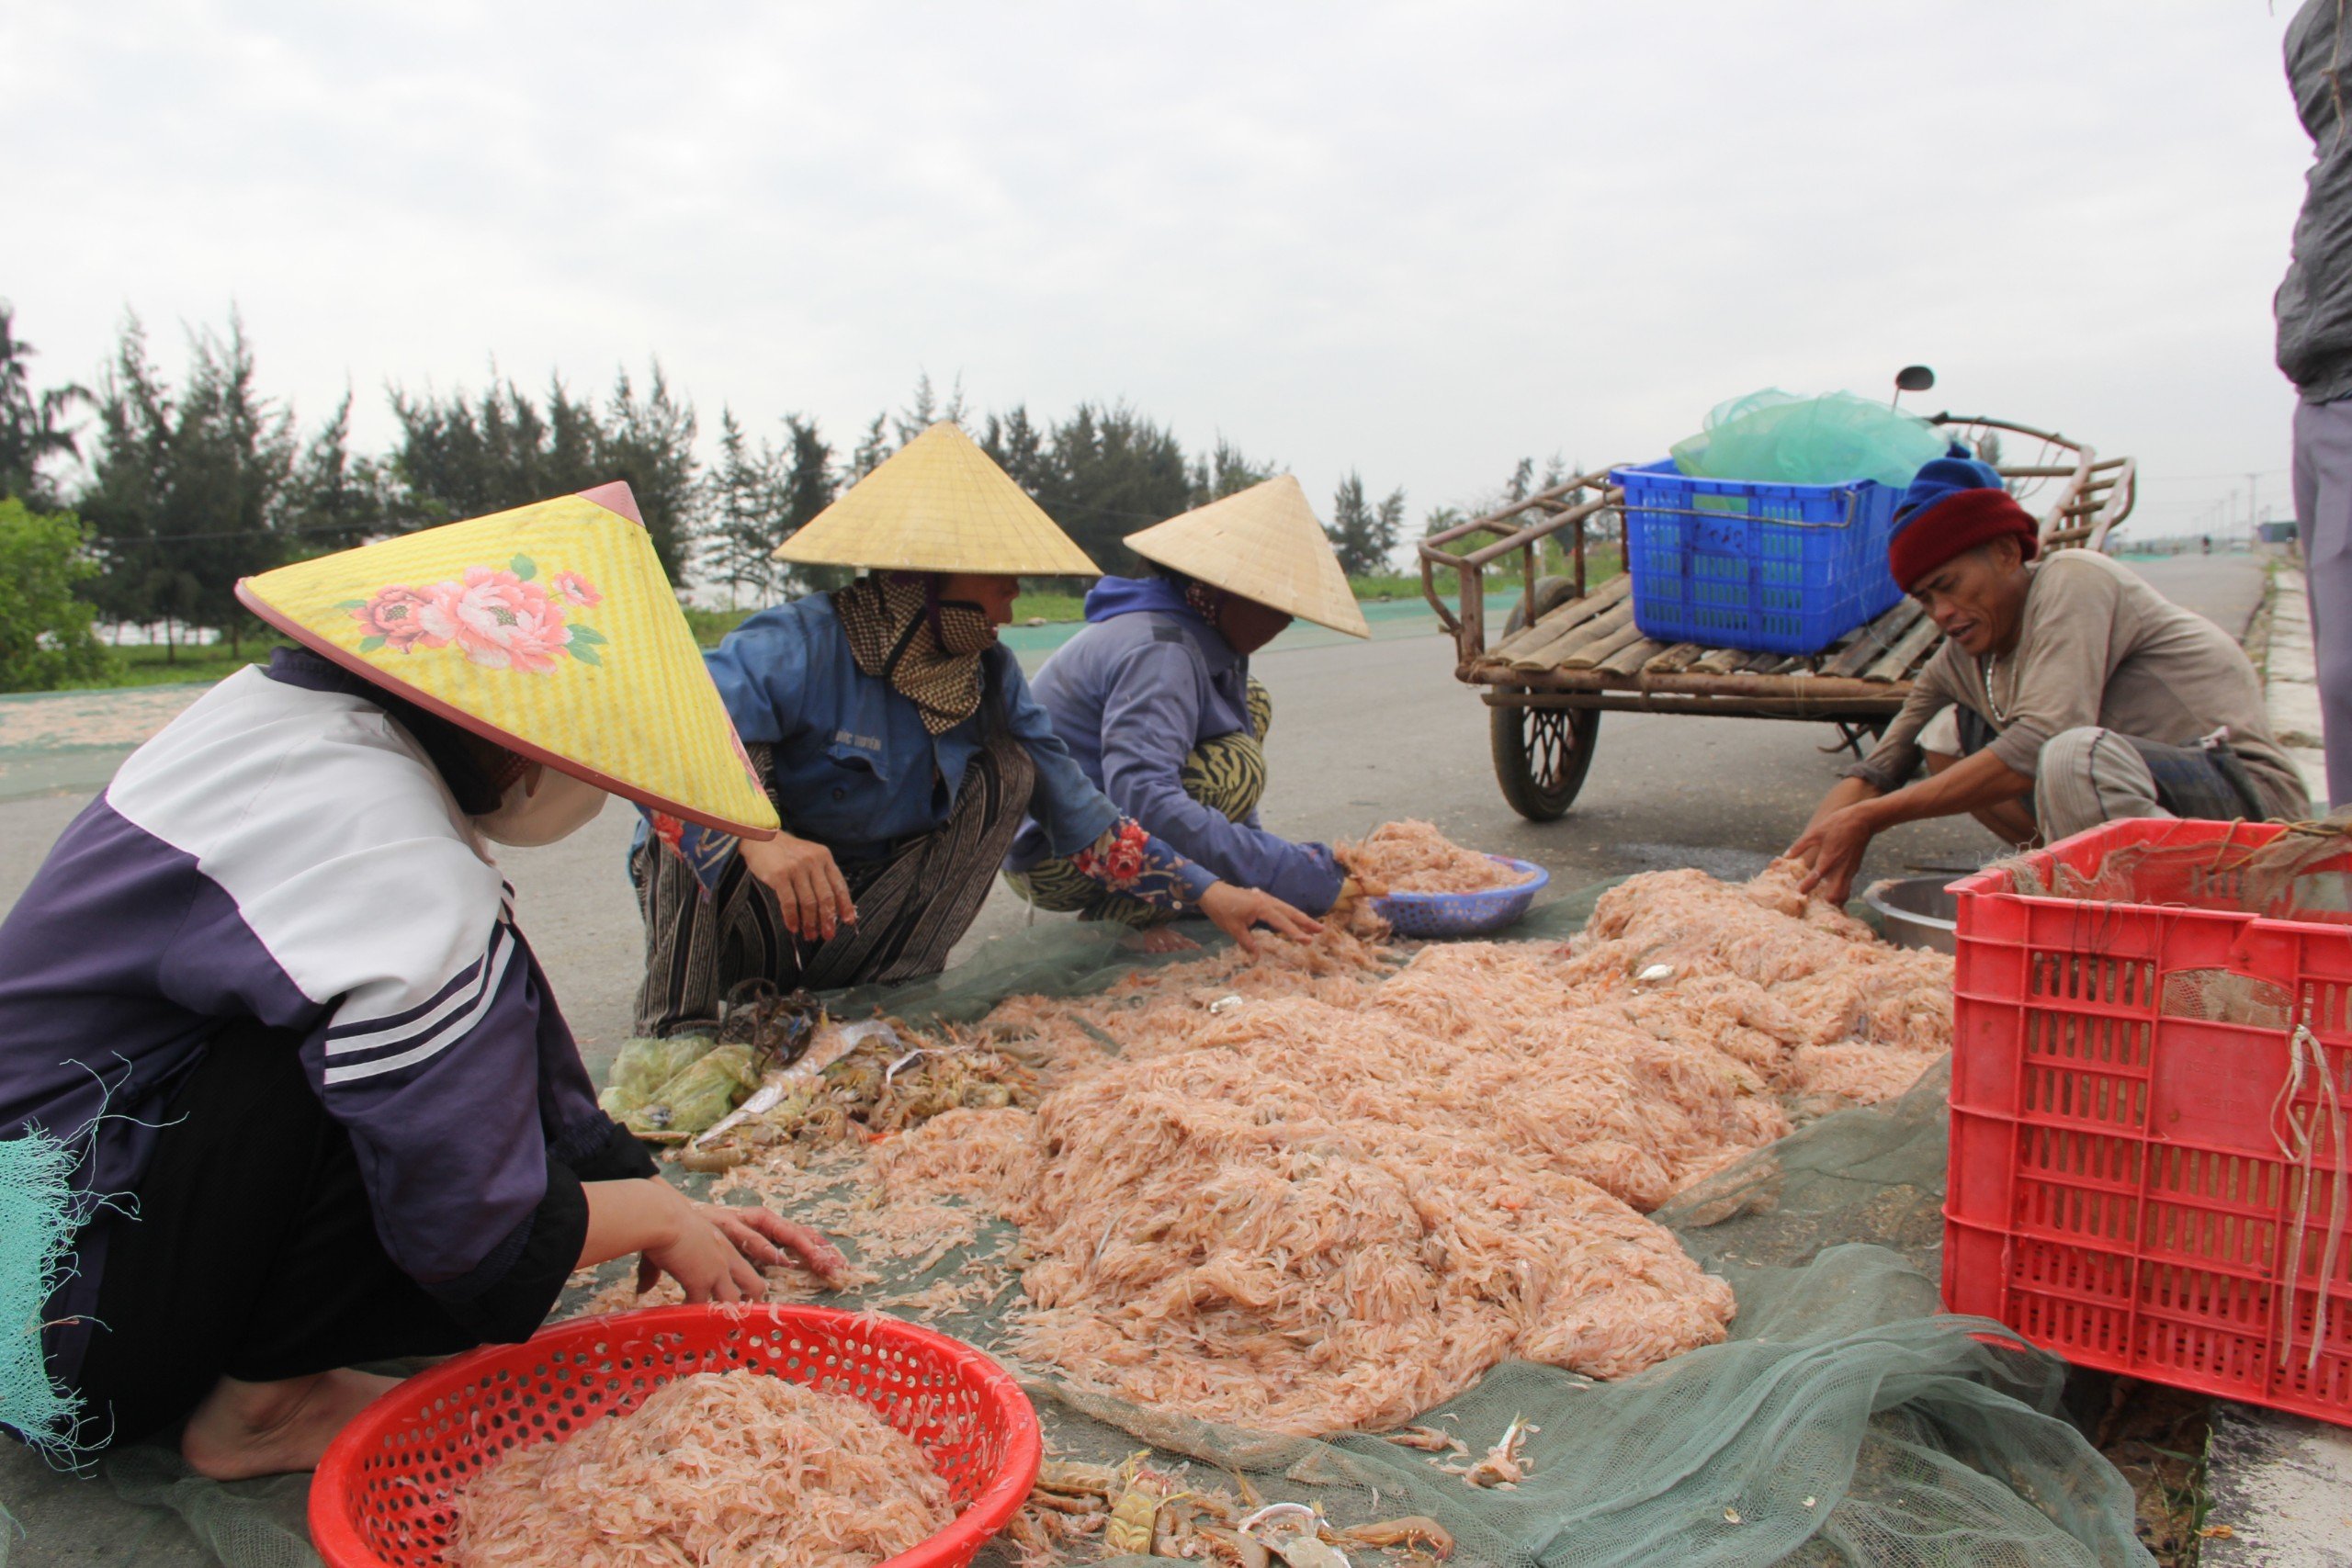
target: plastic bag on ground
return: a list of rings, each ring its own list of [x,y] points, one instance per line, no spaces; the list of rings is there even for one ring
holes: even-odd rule
[[[691,1064],[656,1089],[645,1103],[627,1115],[623,1122],[632,1134],[665,1142],[706,1131],[742,1101],[758,1084],[759,1070],[755,1048],[749,1043],[720,1044],[699,1055]]]
[[[618,1050],[599,1099],[599,1107],[616,1119],[623,1118],[650,1102],[658,1089],[715,1047],[716,1038],[706,1034],[686,1033],[666,1037],[636,1038],[625,1042]]]

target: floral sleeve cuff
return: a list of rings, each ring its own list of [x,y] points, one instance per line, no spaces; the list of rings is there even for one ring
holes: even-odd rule
[[[683,860],[707,892],[715,892],[740,843],[735,836],[684,821],[676,817],[639,806],[651,832],[668,852],[673,853]]]
[[[1108,889],[1160,908],[1180,909],[1194,906],[1219,878],[1200,865],[1184,858],[1130,818],[1122,818],[1090,846],[1071,857],[1071,863],[1078,871]]]

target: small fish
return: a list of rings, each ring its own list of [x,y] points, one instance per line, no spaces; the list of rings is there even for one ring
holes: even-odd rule
[[[695,1148],[707,1148],[747,1119],[763,1114],[781,1101],[788,1089],[787,1071],[778,1070],[765,1075],[761,1084],[742,1104],[724,1116],[692,1142]]]

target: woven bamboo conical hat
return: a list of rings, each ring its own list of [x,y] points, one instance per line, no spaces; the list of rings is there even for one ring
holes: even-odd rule
[[[1286,473],[1127,536],[1124,543],[1139,556],[1216,587],[1356,637],[1369,637],[1371,632],[1323,528],[1295,478]]]
[[[921,571],[1100,576],[1101,570],[978,446],[951,422],[933,423],[775,549],[774,558],[793,562]]]
[[[740,837],[768,838],[779,822],[742,747],[626,484],[616,484],[318,557],[239,581],[236,595],[253,612],[308,648],[390,692],[512,750],[653,808]]]

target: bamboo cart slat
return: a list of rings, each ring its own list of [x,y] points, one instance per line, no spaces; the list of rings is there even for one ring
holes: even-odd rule
[[[1603,673],[1621,676],[1628,676],[1645,671],[1648,666],[1668,652],[1668,645],[1652,639],[1643,638],[1614,653],[1594,667]]]
[[[1922,613],[1917,603],[1906,598],[1866,627],[1863,635],[1850,639],[1824,667],[1825,675],[1855,676],[1874,660],[1879,652],[1892,648],[1896,640],[1917,622]]]
[[[1871,682],[1888,682],[1909,680],[1940,637],[1940,632],[1933,621],[1922,617],[1895,643],[1894,647],[1864,671],[1864,679]]]
[[[1621,576],[1580,599],[1573,600],[1506,638],[1494,649],[1487,657],[1508,663],[1528,657],[1541,662],[1546,650],[1571,632],[1621,604],[1628,604],[1630,580]]]
[[[1594,668],[1610,656],[1644,639],[1634,621],[1629,609],[1620,624],[1604,637],[1588,644],[1559,661],[1559,668],[1566,670],[1586,670]]]
[[[1634,632],[1631,603],[1623,601],[1568,632],[1536,653],[1510,661],[1510,670],[1540,670],[1561,667],[1568,660],[1605,642],[1611,649],[1622,646],[1626,635]]]

